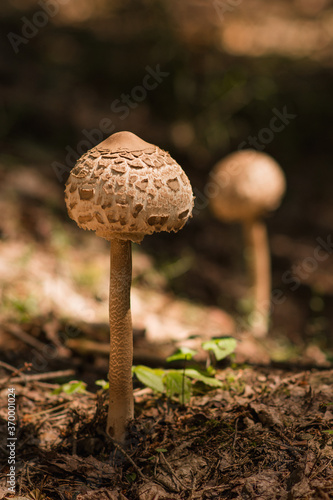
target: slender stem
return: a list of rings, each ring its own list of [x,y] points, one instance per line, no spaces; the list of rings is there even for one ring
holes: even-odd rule
[[[252,332],[258,336],[264,336],[268,333],[269,323],[270,304],[271,282],[270,257],[266,226],[261,220],[249,220],[244,225],[244,229],[248,252],[249,270],[253,288],[253,293],[254,305],[252,315]]]
[[[134,415],[132,376],[133,344],[132,324],[130,306],[130,293],[132,269],[131,242],[115,239],[111,243],[110,288],[109,310],[110,320],[110,350],[109,373],[109,408],[107,422],[107,432],[115,441],[124,442],[127,425]]]

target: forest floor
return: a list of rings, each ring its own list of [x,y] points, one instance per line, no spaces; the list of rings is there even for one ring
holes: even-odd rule
[[[135,418],[125,450],[115,447],[105,434],[106,412],[106,391],[65,394],[52,394],[56,384],[26,379],[22,372],[2,378],[0,421],[2,448],[0,499],[11,498],[3,476],[9,473],[6,452],[7,420],[6,416],[8,387],[15,390],[18,420],[16,448],[16,499],[118,499],[254,499],[329,499],[333,497],[333,405],[332,369],[286,370],[270,367],[232,366],[218,372],[218,377],[223,383],[223,388],[192,396],[190,403],[185,406],[152,393],[150,389],[135,389]]]

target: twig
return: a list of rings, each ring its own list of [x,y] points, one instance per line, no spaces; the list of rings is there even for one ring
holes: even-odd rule
[[[78,440],[77,437],[79,429],[80,418],[78,414],[75,412],[73,416],[73,421],[71,426],[72,428],[72,455],[77,455],[77,444]],[[54,417],[57,418],[57,417],[58,416]]]
[[[8,371],[15,372],[17,371],[17,368],[9,364],[2,361],[0,361],[0,367],[2,367],[8,370]]]
[[[217,485],[215,486],[209,487],[205,487],[204,490],[200,490],[196,492],[197,494],[202,492],[205,493],[206,491],[217,490],[223,490],[227,489],[227,486],[225,485]]]
[[[12,376],[0,380],[0,384],[4,384],[5,383],[9,380],[12,382],[27,382],[34,381],[45,380],[62,377],[69,377],[75,375],[75,371],[70,369],[66,370],[63,370],[52,372],[37,374],[28,375],[22,374],[18,377],[13,377],[12,379]]]
[[[26,473],[28,481],[30,487],[33,487],[33,483],[31,481],[29,471],[29,463],[31,462],[28,462],[26,470]]]
[[[117,450],[121,452],[126,459],[130,462],[136,471],[140,478],[146,481],[148,480],[142,472],[141,470],[136,464],[130,456],[119,443],[118,443],[113,439],[110,436],[106,435],[110,440],[111,438],[112,443]]]
[[[315,478],[319,473],[321,473],[332,463],[333,459],[329,459],[326,464],[323,465],[319,467],[318,468],[315,472],[316,473],[312,474],[312,469],[311,472],[309,475],[309,479],[311,480]]]
[[[234,450],[237,438],[238,432],[238,426],[239,418],[237,418],[235,424],[235,432],[232,446],[233,450]]]
[[[157,470],[157,466],[159,462],[159,461],[158,457],[155,457],[154,473],[154,477],[156,477]]]
[[[280,439],[288,443],[288,444],[291,448],[295,450],[295,447],[293,443],[276,425],[273,426],[273,430],[280,438]],[[285,443],[284,444],[286,447]]]
[[[44,352],[46,345],[35,338],[21,329],[15,325],[5,325],[5,330],[9,333],[25,343],[33,347],[39,351]]]
[[[58,333],[58,322],[55,318],[50,322],[46,322],[44,325],[44,330],[46,334],[47,339],[56,347],[58,355],[61,357],[66,358],[70,357],[72,353],[70,349],[63,345],[60,340]]]
[[[52,390],[60,388],[59,387],[59,385],[60,384],[35,381],[34,384],[42,389],[48,389]]]
[[[137,397],[143,396],[148,394],[152,394],[153,392],[154,391],[150,388],[147,387],[142,389],[140,388],[138,388],[133,390],[133,394],[134,398]]]
[[[287,444],[284,442],[281,444],[280,442],[268,439],[267,442],[278,448],[278,447],[282,447],[282,449],[285,449],[289,451],[292,455],[294,457],[298,459],[301,454],[301,450],[300,452],[297,447],[291,444]],[[283,440],[286,437],[281,434],[280,438]]]
[[[173,470],[171,466],[166,459],[163,453],[161,452],[160,451],[160,455],[161,459],[163,456],[163,460],[165,464],[166,465],[169,472],[186,491],[188,488],[178,477],[174,470]]]
[[[310,374],[310,372],[308,371],[302,371],[301,373],[295,374],[291,376],[285,378],[281,380],[273,390],[272,393],[276,392],[282,385],[290,383],[302,378],[307,379]]]
[[[28,463],[24,462],[23,468],[20,479],[19,486],[19,490],[18,494],[21,495],[22,486],[22,482],[23,482],[24,475],[28,467]]]
[[[150,479],[145,476],[137,465],[130,456],[120,444],[113,440],[110,436],[105,433],[103,434],[108,438],[106,439],[110,439],[115,448],[130,462],[140,478],[146,482],[150,482]],[[164,482],[162,478],[158,478],[154,477],[154,482],[168,488],[169,490],[170,486],[170,485],[165,482]],[[163,456],[164,459],[167,465],[171,469],[171,473],[178,481],[181,485],[187,489],[180,481],[172,470],[170,465],[167,462]],[[178,487],[177,490],[178,492]]]
[[[306,408],[304,409],[303,414],[304,415],[306,415],[311,407],[313,403],[313,400],[315,396],[315,391],[313,390],[311,385],[310,384],[309,389],[307,396],[309,396],[309,397]]]
[[[28,363],[26,361],[22,367],[18,369],[13,367],[13,371],[10,375],[5,378],[0,380],[0,384],[6,385],[9,381],[10,380],[14,380],[15,376],[19,374],[25,370],[30,370],[32,365],[31,363]],[[23,374],[19,376],[24,378],[24,374]]]
[[[72,350],[74,350],[82,354],[90,353],[103,355],[108,355],[110,350],[109,344],[105,343],[101,343],[93,341],[86,339],[69,339],[66,343],[66,347]]]
[[[59,409],[60,408],[64,408],[70,404],[70,402],[66,402],[59,405],[46,410],[41,411],[36,413],[30,414],[26,414],[25,417],[34,417],[39,416],[46,413],[51,413]]]

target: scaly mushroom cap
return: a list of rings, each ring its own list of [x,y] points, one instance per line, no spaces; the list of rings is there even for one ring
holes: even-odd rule
[[[182,228],[191,215],[193,206],[193,196],[190,182],[180,166],[174,161],[168,153],[155,146],[144,141],[130,132],[120,132],[114,134],[83,155],[72,170],[66,184],[66,203],[69,215],[81,228],[95,231],[97,235],[108,240],[115,238],[140,242],[146,234],[151,234],[156,231],[177,231]]]
[[[212,177],[217,190],[211,198],[210,203],[211,209],[218,218],[229,221],[242,221],[259,217],[277,208],[285,191],[286,183],[284,174],[277,162],[267,154],[253,150],[242,150],[231,154],[221,161],[216,164],[212,171]]]

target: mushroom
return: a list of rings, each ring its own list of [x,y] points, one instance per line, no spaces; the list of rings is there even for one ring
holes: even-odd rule
[[[266,227],[262,219],[266,214],[278,207],[285,191],[286,183],[284,174],[277,162],[267,154],[253,150],[243,150],[232,153],[214,166],[211,176],[216,184],[215,196],[210,199],[210,207],[217,218],[229,222],[237,221],[242,223],[248,252],[248,263],[253,289],[252,331],[259,337],[267,334],[269,322],[271,282],[270,259]]]
[[[157,147],[144,141],[132,133],[123,131],[116,133],[85,153],[77,162],[70,175],[66,184],[65,197],[69,216],[83,229],[95,231],[97,235],[111,242],[110,288],[109,305],[110,332],[109,393],[109,405],[107,421],[107,432],[116,442],[124,443],[127,425],[134,415],[132,377],[133,341],[130,301],[131,273],[132,274],[131,242],[140,242],[145,235],[161,231],[176,232],[182,228],[191,215],[193,206],[193,196],[190,182],[180,166],[174,161],[168,153]]]

